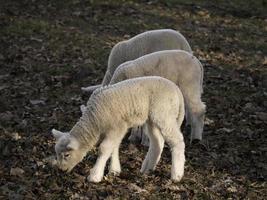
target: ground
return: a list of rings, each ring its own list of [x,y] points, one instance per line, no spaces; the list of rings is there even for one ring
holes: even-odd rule
[[[64,0],[58,1],[15,0],[0,2],[0,155],[0,199],[253,199],[267,199],[267,72],[267,0],[254,1],[228,0],[205,1],[165,0],[138,1],[112,0],[105,1],[89,0]],[[88,95],[82,93],[80,87],[100,83],[106,70],[108,56],[113,45],[144,31],[162,28],[171,28],[180,31],[188,40],[195,54],[204,65],[204,89],[203,100],[207,106],[203,142],[194,144],[189,143],[189,129],[183,127],[186,145],[186,155],[185,176],[179,184],[170,181],[170,169],[171,163],[169,149],[165,148],[160,162],[155,171],[143,176],[139,171],[147,149],[141,145],[130,144],[126,139],[120,149],[121,154],[122,172],[118,177],[106,176],[101,183],[95,184],[87,182],[86,178],[96,159],[97,150],[92,151],[71,173],[66,174],[47,164],[47,158],[54,154],[54,139],[51,134],[51,129],[56,128],[63,131],[69,131],[81,115],[79,106],[88,100]]]

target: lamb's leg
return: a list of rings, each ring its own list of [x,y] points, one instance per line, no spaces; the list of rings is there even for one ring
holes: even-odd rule
[[[141,139],[141,144],[145,146],[149,146],[149,139],[147,135],[148,129],[146,124],[142,125],[144,126],[138,126],[131,129],[131,134],[129,138],[128,137],[129,141],[134,142],[139,142]]]
[[[149,149],[144,161],[143,161],[141,169],[141,173],[146,173],[150,170],[154,170],[156,166],[160,159],[162,151],[163,151],[164,144],[164,140],[160,131],[157,127],[154,126],[150,127],[149,125],[149,140],[150,142]]]
[[[121,168],[119,158],[119,146],[116,146],[113,151],[112,153],[110,165],[109,173],[117,175],[118,174],[121,172]]]
[[[105,166],[107,161],[111,155],[112,153],[111,167],[111,171],[120,171],[119,152],[119,147],[122,140],[126,133],[127,129],[127,125],[125,124],[120,124],[120,127],[118,127],[114,130],[110,131],[106,134],[105,138],[100,145],[99,150],[99,155],[95,165],[91,170],[90,172],[90,176],[88,177],[89,181],[94,182],[99,182],[102,180],[104,173]]]
[[[147,123],[145,123],[142,127],[142,133],[141,131],[142,137],[141,144],[145,146],[149,146],[149,137],[148,136],[149,132],[148,134],[149,131]]]
[[[191,119],[190,112],[187,105],[185,107],[185,112],[186,124],[187,126],[191,125],[192,121],[191,123],[192,120]]]
[[[176,181],[180,181],[183,176],[184,172],[185,155],[184,150],[185,150],[185,146],[182,133],[181,134],[180,127],[179,129],[176,125],[177,128],[172,129],[170,133],[166,132],[164,133],[164,137],[166,140],[166,141],[170,147],[172,156],[171,178],[172,180]]]
[[[158,163],[160,159],[164,146],[164,142],[165,142],[163,137],[160,131],[157,127],[153,127],[151,131],[154,133],[150,136],[150,137],[152,141],[153,145],[155,148],[153,150],[149,160],[149,169],[155,170],[156,166]]]
[[[110,138],[105,138],[101,144],[100,143],[99,151],[99,155],[95,165],[94,166],[90,171],[90,175],[88,178],[90,182],[99,182],[102,180],[104,173],[105,166],[107,161],[116,147],[114,147],[114,140],[113,140]]]
[[[131,130],[131,134],[128,139],[129,141],[133,143],[136,142],[140,141],[142,134],[142,130],[140,126],[136,126],[138,127],[133,127]]]

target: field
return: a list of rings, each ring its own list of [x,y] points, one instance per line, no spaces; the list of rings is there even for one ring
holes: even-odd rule
[[[225,0],[204,1],[168,0],[135,1],[117,0],[98,1],[94,0],[46,0],[42,1],[32,0],[0,1],[0,199],[206,199],[267,199],[267,36],[267,0],[261,0]],[[80,87],[100,83],[106,70],[108,56],[112,47],[118,42],[129,38],[144,31],[163,28],[170,28],[180,31],[188,40],[195,54],[204,65],[204,89],[203,100],[207,106],[204,134],[204,139],[201,143],[189,144],[189,128],[183,127],[186,146],[186,156],[185,175],[180,183],[174,183],[169,180],[171,163],[169,149],[165,148],[160,162],[155,171],[143,176],[139,171],[147,149],[139,144],[131,144],[125,139],[120,149],[120,158],[123,172],[118,177],[106,176],[100,184],[89,183],[86,178],[97,157],[97,149],[93,150],[71,173],[66,174],[48,164],[47,157],[54,155],[54,139],[51,134],[51,129],[56,128],[62,131],[69,131],[81,115],[79,106],[87,101],[89,96],[81,92]]]

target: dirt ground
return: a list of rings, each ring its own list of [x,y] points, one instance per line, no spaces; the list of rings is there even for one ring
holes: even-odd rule
[[[46,0],[42,1],[32,0],[0,1],[0,199],[216,199],[267,199],[267,40],[267,1],[215,0],[217,1],[169,0],[134,1],[116,0],[101,1],[93,0]],[[86,178],[96,159],[97,151],[93,151],[68,175],[47,164],[47,157],[54,155],[54,141],[50,129],[55,128],[67,132],[81,116],[79,106],[88,100],[88,95],[82,93],[79,87],[100,83],[105,73],[109,52],[115,43],[145,31],[162,28],[171,28],[180,31],[188,40],[195,54],[204,65],[204,91],[203,100],[207,106],[203,142],[189,145],[189,128],[183,128],[186,145],[186,155],[185,176],[179,184],[170,181],[170,169],[171,163],[169,151],[166,147],[155,172],[143,176],[139,171],[147,149],[141,145],[134,145],[125,140],[121,146],[121,156],[122,172],[119,177],[106,176],[100,184],[87,183]]]

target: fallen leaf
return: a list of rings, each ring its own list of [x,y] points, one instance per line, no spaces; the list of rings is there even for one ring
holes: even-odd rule
[[[11,168],[10,173],[10,175],[17,176],[21,177],[25,172],[24,170],[18,167],[14,168]]]
[[[41,100],[30,100],[30,102],[32,105],[36,105],[40,104],[45,105],[45,101]]]
[[[7,85],[3,85],[1,86],[0,87],[0,91],[5,89],[9,87]]]
[[[19,134],[19,133],[16,132],[11,134],[13,140],[14,139],[16,141],[22,138],[21,137]]]
[[[133,183],[132,183],[128,185],[128,187],[130,190],[134,190],[136,194],[137,193],[148,192],[147,190],[143,189],[135,184]]]
[[[267,113],[263,112],[256,112],[256,114],[258,118],[266,123],[267,121]]]

